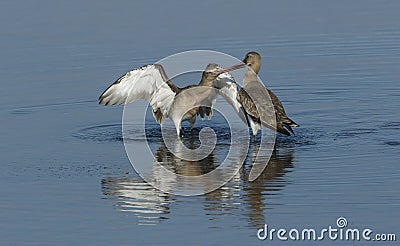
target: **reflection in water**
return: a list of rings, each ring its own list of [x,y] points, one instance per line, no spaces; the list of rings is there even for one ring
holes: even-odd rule
[[[102,187],[103,193],[108,198],[116,201],[116,210],[134,213],[138,217],[140,225],[156,225],[159,221],[169,218],[164,215],[169,213],[169,209],[170,203],[174,201],[171,196],[158,190],[147,183],[139,177],[133,178],[123,177],[125,178],[107,178],[102,180]],[[162,138],[156,142],[152,142],[152,149],[156,143],[159,147],[154,154],[157,162],[168,169],[178,174],[188,176],[198,176],[209,172],[213,170],[217,167],[216,163],[218,163],[215,158],[213,153],[201,160],[197,161],[186,161],[178,158],[172,154],[162,140]],[[197,137],[186,137],[183,142],[185,146],[192,149],[198,147],[199,141]],[[152,173],[155,177],[160,174],[162,175],[161,166],[157,165],[153,165]],[[165,183],[159,185],[162,187],[170,186],[175,181],[158,179]]]
[[[244,199],[247,205],[248,215],[251,225],[258,228],[265,223],[266,219],[264,216],[264,209],[269,205],[274,205],[267,199],[273,196],[279,195],[279,191],[286,187],[287,181],[282,177],[291,170],[288,169],[293,167],[293,153],[291,149],[275,149],[271,157],[267,166],[259,177],[252,182],[247,182],[244,188]],[[258,154],[257,146],[253,146],[252,155],[252,160],[257,152]]]
[[[216,221],[227,216],[241,216],[245,215],[250,227],[258,227],[266,222],[266,209],[270,209],[272,205],[279,205],[274,198],[280,194],[279,191],[283,189],[288,182],[284,177],[290,170],[293,166],[293,146],[285,142],[282,147],[278,142],[266,168],[260,176],[254,182],[248,182],[247,179],[253,161],[258,152],[258,148],[257,144],[251,144],[248,156],[243,166],[234,178],[221,188],[203,195],[204,201],[204,209],[209,220]],[[166,194],[152,187],[140,178],[128,178],[107,178],[102,180],[102,187],[104,195],[109,199],[114,200],[116,209],[120,211],[131,212],[135,214],[139,220],[139,224],[154,225],[163,220],[168,219],[172,202],[180,197]],[[157,161],[177,173],[182,175],[195,176],[204,174],[211,171],[217,167],[219,158],[216,158],[214,152],[204,159],[199,161],[187,161],[177,158],[172,154],[162,141],[157,141],[158,148],[155,152],[155,156]],[[184,144],[190,148],[196,147],[197,143],[196,137],[189,140],[185,140]],[[212,227],[219,227],[213,221]],[[158,170],[153,170],[156,176]],[[259,157],[263,158],[262,153]],[[265,155],[266,162],[268,157]]]
[[[140,178],[129,178],[108,178],[102,180],[102,190],[104,195],[116,202],[115,206],[117,210],[121,211],[132,212],[137,216],[139,225],[154,225],[163,220],[168,218],[164,215],[169,213],[169,204],[174,200],[165,194],[152,187],[146,183]]]
[[[248,177],[251,167],[251,163],[255,160],[259,146],[256,144],[251,146],[248,157],[245,164],[236,177],[229,182],[223,187],[210,193],[206,194],[206,209],[212,220],[215,220],[222,216],[231,215],[239,216],[242,214],[246,215],[246,219],[251,227],[258,228],[266,222],[265,214],[265,210],[273,205],[280,205],[269,201],[271,197],[279,195],[279,191],[284,188],[288,181],[283,178],[286,173],[290,172],[289,169],[293,167],[293,150],[290,148],[281,149],[278,142],[277,148],[274,150],[267,166],[259,177],[252,182],[248,182]],[[259,153],[259,158],[263,158],[267,161],[268,156],[262,156],[262,153]]]
[[[174,155],[168,148],[161,139],[158,143],[159,147],[155,153],[156,161],[160,163],[165,167],[175,173],[180,175],[187,176],[197,176],[208,173],[216,168],[218,162],[215,157],[214,151],[210,153],[207,157],[198,161],[186,161],[179,158]],[[199,139],[195,136],[189,136],[182,139],[183,144],[190,149],[195,149],[199,147],[200,143]]]

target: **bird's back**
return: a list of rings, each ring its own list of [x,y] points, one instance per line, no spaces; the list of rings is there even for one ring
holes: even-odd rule
[[[290,135],[290,133],[293,133],[292,126],[298,126],[298,124],[296,123],[287,116],[284,108],[283,105],[279,99],[271,90],[267,89],[268,92],[275,109],[276,120],[277,130],[282,133],[286,135]],[[285,127],[286,128],[288,129],[286,131]]]
[[[252,82],[247,84],[240,90],[238,99],[242,104],[246,112],[251,116],[255,118],[265,126],[272,129],[275,129],[275,119],[274,115],[275,115],[274,107],[269,97],[268,91],[266,89],[261,83],[257,81]]]
[[[280,100],[273,92],[266,88],[259,81],[255,81],[246,84],[239,92],[238,99],[242,104],[245,109],[247,114],[256,122],[258,122],[265,126],[269,128],[274,129],[283,134],[288,135],[293,132],[291,126],[299,126],[287,116],[284,108]]]

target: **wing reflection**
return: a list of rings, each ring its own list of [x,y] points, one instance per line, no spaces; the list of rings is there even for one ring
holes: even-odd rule
[[[139,177],[131,178],[133,177],[111,178],[102,179],[102,190],[107,199],[114,200],[117,211],[132,212],[138,219],[139,224],[146,225],[153,225],[158,224],[161,220],[169,219],[165,215],[169,213],[170,205],[174,200],[171,196],[156,189]],[[188,176],[198,176],[209,172],[213,170],[217,167],[218,163],[213,153],[201,160],[197,161],[186,161],[178,158],[171,153],[163,141],[156,142],[159,146],[155,153],[156,161],[163,166],[153,165],[152,176],[162,175],[163,171],[158,170],[164,167],[178,174]],[[197,137],[185,138],[184,144],[189,148],[197,148],[200,143]],[[162,178],[156,178],[164,183],[159,186],[164,187],[174,185],[174,180],[166,180]]]
[[[124,178],[107,178],[102,180],[102,190],[104,195],[115,202],[115,208],[119,211],[130,212],[136,215],[138,219],[138,223],[144,225],[154,225],[167,218],[165,215],[169,213],[169,209],[170,203],[174,201],[167,194],[163,193],[147,184],[140,178],[130,178],[126,177]]]

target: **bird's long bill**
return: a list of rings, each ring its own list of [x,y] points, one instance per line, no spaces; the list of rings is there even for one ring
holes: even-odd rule
[[[227,72],[239,69],[244,67],[247,65],[243,62],[241,62],[237,64],[230,67],[224,69],[224,72]]]

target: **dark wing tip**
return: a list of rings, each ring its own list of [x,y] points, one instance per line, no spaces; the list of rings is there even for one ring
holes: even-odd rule
[[[101,95],[98,99],[98,104],[104,104],[104,97]]]
[[[125,78],[126,74],[125,74],[121,76],[117,79],[117,80],[107,87],[99,97],[98,100],[99,100],[99,104],[101,104],[108,105],[109,103],[110,102],[106,102],[104,103],[105,98],[109,95],[109,90],[115,85],[119,84],[122,80],[123,79]]]
[[[104,96],[104,92],[99,98],[98,100],[98,104],[103,105],[108,105],[110,101],[109,99],[108,101],[106,96]]]
[[[278,132],[287,136],[290,136],[291,135],[289,131],[282,127],[278,127],[277,130]]]
[[[288,119],[290,120],[290,124],[287,125],[290,125],[292,127],[300,127],[300,125],[293,121],[294,120]]]
[[[105,98],[104,95],[104,91],[103,94],[100,95],[98,99],[98,103],[101,104],[103,104]]]
[[[109,99],[106,98],[108,97],[104,97],[103,95],[99,97],[99,99],[98,104],[107,106],[110,105],[111,100]],[[113,103],[112,105],[114,105]]]
[[[290,125],[286,125],[284,126],[290,133],[291,134],[295,135],[295,134],[293,130]]]

